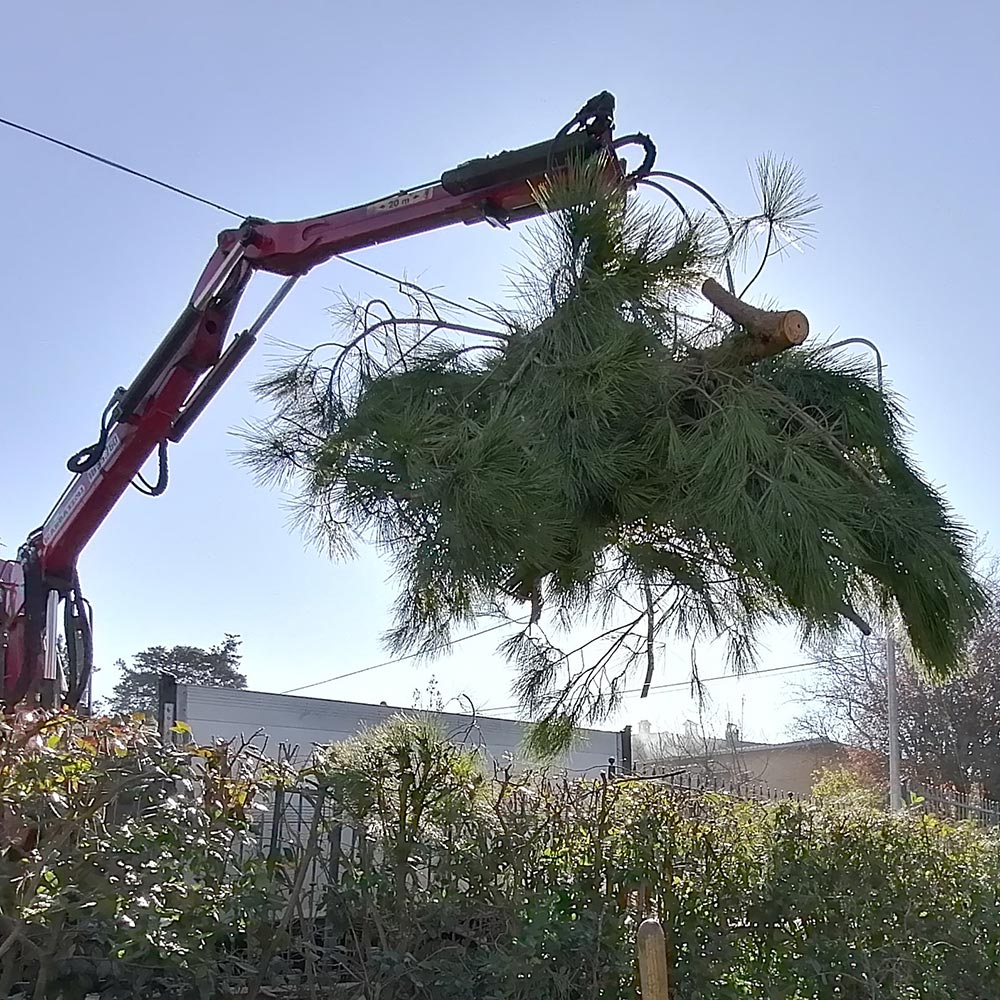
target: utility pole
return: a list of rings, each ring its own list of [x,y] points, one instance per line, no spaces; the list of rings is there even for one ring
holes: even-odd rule
[[[898,692],[896,670],[896,648],[888,621],[886,621],[884,640],[885,646],[885,662],[887,686],[887,717],[888,731],[890,808],[893,813],[902,810],[901,767],[899,732]]]
[[[894,813],[902,808],[901,763],[899,735],[898,688],[896,670],[896,650],[888,616],[884,623],[884,655],[886,679],[889,770],[889,790],[890,808]],[[883,361],[880,350],[874,342],[864,337],[852,337],[824,346],[828,350],[855,344],[869,348],[874,353],[877,369],[877,384],[880,395],[884,390]]]

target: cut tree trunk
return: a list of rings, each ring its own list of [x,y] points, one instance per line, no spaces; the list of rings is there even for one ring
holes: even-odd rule
[[[809,325],[807,317],[798,310],[777,311],[760,309],[745,302],[733,295],[713,279],[707,279],[702,286],[702,293],[709,302],[741,327],[741,332],[725,341],[709,353],[723,352],[744,363],[749,363],[769,357],[789,348],[803,344],[809,335]]]

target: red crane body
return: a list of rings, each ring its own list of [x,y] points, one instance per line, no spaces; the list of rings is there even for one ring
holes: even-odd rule
[[[128,388],[118,390],[106,409],[98,442],[69,460],[75,476],[41,527],[31,534],[13,561],[0,561],[0,650],[3,654],[2,697],[8,709],[23,701],[75,705],[86,689],[92,664],[90,610],[80,592],[76,562],[87,543],[153,453],[180,439],[256,341],[260,329],[301,275],[337,255],[458,223],[486,221],[502,226],[541,214],[535,194],[539,182],[576,159],[590,157],[632,141],[644,144],[647,156],[643,171],[651,166],[653,146],[644,136],[612,141],[614,100],[606,92],[591,100],[553,140],[469,162],[443,174],[439,183],[406,191],[361,206],[302,221],[273,223],[254,219],[220,234],[216,249],[197,282],[190,302]],[[287,278],[255,323],[225,345],[239,300],[255,270],[271,272]],[[65,629],[70,662],[69,676],[60,679],[54,646],[59,601],[65,601]],[[622,167],[612,155],[609,167],[622,177]]]

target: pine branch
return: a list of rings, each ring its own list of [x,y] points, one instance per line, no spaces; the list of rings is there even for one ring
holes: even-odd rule
[[[742,328],[742,335],[735,335],[707,353],[711,359],[730,359],[743,363],[751,363],[804,343],[809,334],[809,324],[805,315],[797,310],[777,311],[763,310],[744,302],[731,294],[711,277],[702,284],[702,292],[705,298]]]
[[[652,592],[648,579],[643,580],[643,590],[646,603],[647,630],[646,645],[646,655],[647,661],[646,672],[639,698],[647,698],[655,668],[654,642],[656,630],[655,609]]]
[[[897,604],[916,654],[942,675],[955,669],[982,603],[981,586],[971,577],[968,536],[904,451],[904,418],[896,397],[878,391],[847,361],[803,348],[810,326],[801,311],[758,309],[704,279],[733,248],[690,212],[669,216],[585,173],[576,185],[542,192],[551,211],[535,228],[534,258],[514,277],[519,311],[496,310],[503,332],[447,321],[410,286],[403,317],[387,299],[340,311],[348,332],[339,345],[305,353],[257,387],[277,411],[251,442],[250,460],[259,475],[278,473],[295,488],[297,508],[316,541],[342,548],[355,539],[369,539],[391,560],[401,590],[390,640],[393,650],[428,654],[445,647],[451,630],[520,601],[530,625],[504,648],[518,670],[517,690],[527,708],[570,723],[599,717],[616,701],[628,672],[645,668],[644,695],[651,689],[657,636],[723,638],[737,670],[754,663],[754,636],[771,621],[796,623],[807,635],[836,632],[846,619],[864,627],[853,606]],[[805,235],[815,203],[802,194],[798,173],[770,159],[760,166],[762,213],[739,222],[733,235],[749,239],[764,221],[773,234]],[[635,619],[563,653],[545,631],[626,617]],[[709,323],[682,302],[699,291],[716,308]]]

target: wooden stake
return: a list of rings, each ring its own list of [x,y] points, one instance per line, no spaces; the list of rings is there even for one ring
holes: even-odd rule
[[[655,918],[648,918],[641,923],[637,935],[637,950],[640,984],[641,1000],[669,1000],[669,986],[665,934],[659,921]]]
[[[707,279],[702,286],[702,292],[706,299],[727,316],[742,327],[745,335],[723,343],[720,348],[735,346],[746,361],[759,360],[805,342],[809,333],[809,323],[807,317],[799,310],[775,311],[764,310],[744,302],[729,292],[713,279]]]

